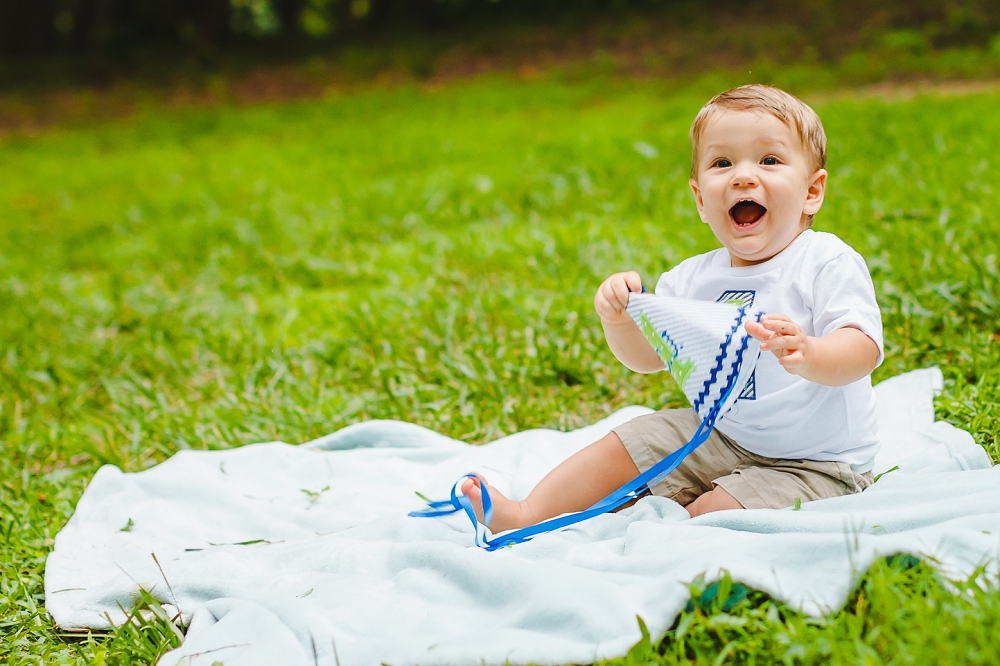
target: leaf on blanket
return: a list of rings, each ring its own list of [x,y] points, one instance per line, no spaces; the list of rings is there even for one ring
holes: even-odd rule
[[[310,505],[314,504],[321,496],[322,494],[330,489],[329,485],[317,491],[313,491],[306,489],[301,489],[301,492],[307,495],[309,499]]]
[[[883,476],[899,469],[899,465],[897,465],[875,476],[872,483],[876,482]]]

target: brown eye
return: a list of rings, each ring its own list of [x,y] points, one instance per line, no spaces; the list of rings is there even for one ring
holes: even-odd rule
[[[780,163],[777,158],[773,156],[769,156],[764,158],[761,162],[764,165],[776,165]]]

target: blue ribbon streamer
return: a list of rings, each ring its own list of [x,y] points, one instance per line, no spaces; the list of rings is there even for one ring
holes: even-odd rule
[[[485,483],[481,483],[484,520],[481,524],[475,515],[470,498],[458,492],[466,478],[481,479],[477,474],[464,474],[452,487],[449,499],[429,502],[426,509],[408,513],[412,517],[438,517],[462,511],[468,516],[474,526],[476,545],[490,551],[524,542],[540,534],[556,530],[611,511],[641,496],[646,488],[650,488],[678,467],[683,460],[709,437],[722,407],[732,393],[742,365],[744,353],[750,342],[747,334],[743,339],[725,389],[720,397],[701,423],[689,442],[634,479],[585,510],[560,516],[523,528],[503,533],[491,540],[485,538],[486,526],[492,521],[493,505]],[[721,366],[733,338],[745,316],[745,309],[741,307],[736,322],[723,343],[717,360]],[[718,370],[713,368],[713,378]],[[761,313],[755,318],[760,321]]]

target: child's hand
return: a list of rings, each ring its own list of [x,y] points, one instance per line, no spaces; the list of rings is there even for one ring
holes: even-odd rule
[[[761,342],[760,347],[762,351],[771,351],[777,358],[782,367],[791,374],[803,376],[808,373],[811,364],[810,343],[811,337],[806,335],[798,325],[785,315],[779,314],[768,314],[763,316],[760,323],[750,321],[745,324],[746,332]]]
[[[616,324],[625,321],[631,321],[631,317],[624,310],[628,304],[630,292],[642,292],[641,276],[635,270],[611,275],[599,287],[594,300],[595,308],[603,323],[610,324]]]

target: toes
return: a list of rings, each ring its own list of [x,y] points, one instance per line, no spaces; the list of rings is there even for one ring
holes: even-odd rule
[[[482,486],[486,483],[483,477],[478,475],[474,478],[467,478],[463,483],[461,487],[462,492],[471,500],[473,508],[478,520],[482,523],[485,519],[484,515]]]
[[[486,479],[477,473],[474,477],[470,477],[465,479],[461,487],[463,493],[475,498],[480,498],[482,494],[481,489],[484,485],[487,485]]]
[[[462,484],[461,489],[464,494],[477,501],[481,499],[480,481],[479,479],[467,478]]]

